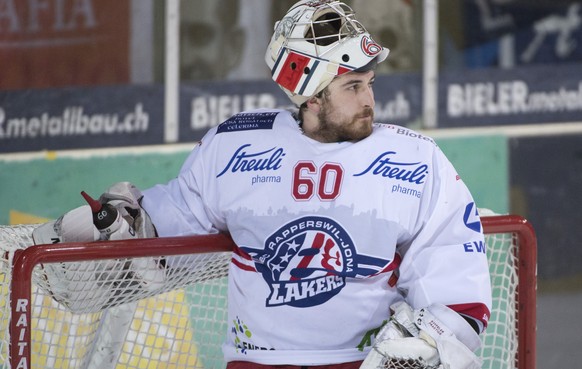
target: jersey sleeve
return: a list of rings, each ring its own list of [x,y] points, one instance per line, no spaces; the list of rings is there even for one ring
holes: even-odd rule
[[[468,189],[444,154],[436,147],[433,156],[433,174],[427,182],[426,195],[422,202],[414,235],[408,243],[402,246],[400,252],[403,258],[400,270],[399,286],[409,303],[416,308],[426,307],[434,303],[440,303],[446,305],[465,316],[479,321],[481,328],[486,327],[491,307],[491,288],[484,236],[476,205]]]
[[[207,234],[216,233],[220,231],[216,225],[216,219],[213,219],[211,211],[208,204],[214,194],[212,190],[204,188],[209,162],[205,159],[208,155],[207,148],[215,135],[212,129],[193,150],[186,159],[177,177],[166,184],[160,184],[143,191],[144,195],[142,206],[150,216],[159,236],[176,236],[198,234]]]

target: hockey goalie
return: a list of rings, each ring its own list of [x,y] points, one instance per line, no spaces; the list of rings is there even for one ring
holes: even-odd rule
[[[228,270],[228,317],[222,350],[227,369],[265,369],[313,367],[320,369],[371,369],[411,368],[476,369],[481,365],[474,352],[481,345],[479,335],[486,328],[491,308],[491,288],[483,231],[475,201],[465,183],[434,140],[407,128],[374,120],[375,67],[388,57],[388,50],[375,42],[348,5],[336,0],[303,0],[293,5],[276,25],[264,57],[272,77],[297,108],[293,112],[286,109],[259,109],[240,112],[209,130],[189,154],[175,178],[139,192],[128,184],[108,190],[99,203],[112,203],[131,227],[97,230],[89,208],[68,215],[37,233],[40,241],[130,237],[156,233],[161,237],[229,233],[235,244]],[[87,267],[68,278],[69,271],[46,270],[51,290],[68,294],[85,282],[104,293],[94,305],[107,306],[118,296],[105,290],[126,276],[96,277],[93,269]],[[143,289],[153,288],[167,276],[167,269],[138,268],[133,263],[123,266],[120,272],[138,276],[134,282]],[[80,309],[89,308],[82,298],[73,307]]]

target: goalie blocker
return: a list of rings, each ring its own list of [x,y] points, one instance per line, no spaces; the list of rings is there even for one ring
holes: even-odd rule
[[[75,313],[83,313],[97,311],[123,303],[123,298],[117,298],[117,286],[124,284],[126,289],[128,284],[135,288],[153,291],[163,287],[165,271],[154,258],[140,258],[129,260],[105,260],[86,262],[53,263],[41,265],[46,281],[47,292],[57,301]],[[82,193],[90,205],[83,205],[66,213],[54,221],[42,224],[33,231],[33,240],[36,245],[72,242],[90,242],[98,240],[113,240],[156,237],[155,229],[148,215],[140,206],[142,192],[129,182],[121,182],[113,185],[98,200],[94,200]]]

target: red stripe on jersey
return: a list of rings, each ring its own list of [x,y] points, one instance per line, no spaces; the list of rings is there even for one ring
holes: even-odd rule
[[[251,256],[238,247],[234,247],[232,255],[231,262],[240,269],[248,271],[252,271],[256,272],[257,271],[254,265],[254,262]]]
[[[391,272],[389,271],[394,271],[390,277],[389,276],[388,285],[391,287],[395,287],[397,282],[399,278],[399,274],[397,270],[400,265],[402,261],[402,257],[399,253],[395,253],[395,257],[393,261],[384,269],[379,273]]]
[[[486,328],[490,317],[490,312],[488,308],[484,304],[478,303],[468,303],[466,304],[458,304],[446,305],[450,308],[460,314],[468,316],[474,319],[483,323],[483,327]]]
[[[240,269],[247,271],[257,272],[256,268],[253,267],[242,263],[234,258],[233,259],[232,257],[231,262]]]
[[[402,261],[402,258],[400,254],[399,253],[395,253],[395,256],[393,261],[386,266],[383,270],[378,273],[376,273],[376,275],[378,274],[387,272],[392,271],[398,268],[400,265]]]
[[[233,253],[234,253],[242,258],[252,261],[252,257],[247,253],[245,252],[240,248],[235,246],[233,249]]]
[[[293,52],[289,52],[289,54],[284,62],[278,75],[275,81],[281,86],[285,88],[290,91],[295,91],[296,88],[300,80],[303,75],[304,69],[310,62],[310,58]]]

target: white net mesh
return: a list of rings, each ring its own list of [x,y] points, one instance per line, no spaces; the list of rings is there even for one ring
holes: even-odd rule
[[[407,360],[400,359],[388,358],[380,364],[381,368],[390,369],[439,369],[439,366],[434,366],[428,365],[424,360],[406,359]]]
[[[486,331],[482,338],[483,342],[479,355],[484,361],[483,368],[514,368],[518,346],[517,313],[518,261],[518,255],[517,240],[511,232],[486,235],[487,251],[490,267],[493,301],[490,320]]]
[[[174,256],[163,259],[168,268],[159,268],[160,259],[153,258],[123,259],[45,264],[35,268],[33,275],[32,314],[32,368],[219,368],[223,368],[221,345],[227,330],[226,307],[226,276],[231,253],[222,252],[191,255]],[[9,368],[8,345],[10,307],[8,297],[10,285],[10,267],[14,250],[25,248],[32,244],[31,234],[33,226],[0,227],[0,248],[4,254],[0,268],[0,284],[4,298],[0,300],[0,368]]]
[[[35,268],[33,275],[32,319],[31,326],[32,368],[140,368],[200,368],[219,369],[224,368],[221,345],[228,328],[226,305],[226,276],[231,254],[223,252],[181,256],[164,257],[165,268],[159,268],[160,259],[148,258],[58,263],[46,264]],[[483,368],[516,368],[516,353],[518,348],[517,311],[518,262],[515,236],[511,232],[486,235],[494,298],[491,319],[479,354],[484,363]],[[25,248],[32,244],[31,234],[33,226],[0,226],[0,249],[4,255],[0,263],[0,286],[3,297],[0,301],[0,368],[9,368],[8,352],[10,307],[9,302],[12,257],[15,250]]]

